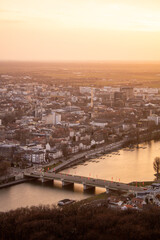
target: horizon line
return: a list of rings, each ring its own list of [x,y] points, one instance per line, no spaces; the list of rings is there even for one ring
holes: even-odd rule
[[[7,62],[10,63],[14,63],[12,62],[19,63],[109,63],[113,62],[111,63],[117,63],[115,62],[120,63],[160,63],[160,60],[115,60],[117,59],[113,60],[6,60],[0,59],[1,64],[2,62],[7,63]]]

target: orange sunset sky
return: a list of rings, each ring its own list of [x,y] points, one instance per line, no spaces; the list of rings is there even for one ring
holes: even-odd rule
[[[115,60],[134,61],[136,60],[141,61],[145,60],[160,61],[160,0],[70,0],[0,0],[0,60],[25,60],[34,61],[38,60],[42,61],[85,60]]]

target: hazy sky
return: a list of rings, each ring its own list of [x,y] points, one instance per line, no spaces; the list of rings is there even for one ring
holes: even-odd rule
[[[0,60],[90,60],[160,60],[160,0],[0,0]]]

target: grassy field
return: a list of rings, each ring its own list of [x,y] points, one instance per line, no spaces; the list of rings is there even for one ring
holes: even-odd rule
[[[128,185],[132,185],[131,186],[143,187],[151,185],[151,184],[155,182],[153,181],[146,181],[142,182],[133,182]]]
[[[49,166],[47,166],[43,168],[45,170],[43,171],[47,171],[54,168],[62,163],[63,162],[58,162]]]
[[[160,63],[156,62],[144,63],[106,62],[95,62],[89,63],[85,62],[65,63],[43,63],[21,62],[23,63],[15,62],[1,62],[0,67],[0,74],[9,74],[14,76],[18,76],[29,75],[33,77],[33,81],[37,80],[40,81],[46,80],[51,83],[56,83],[58,82],[64,84],[71,84],[85,86],[92,85],[100,87],[105,86],[124,85],[144,87],[160,87]]]

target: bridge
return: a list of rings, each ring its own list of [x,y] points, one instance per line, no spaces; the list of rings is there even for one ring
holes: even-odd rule
[[[74,175],[65,174],[61,173],[54,173],[56,172],[51,173],[47,172],[43,173],[43,174],[37,171],[37,172],[30,171],[26,171],[24,174],[25,178],[26,177],[41,179],[42,182],[48,180],[46,181],[51,181],[58,180],[62,182],[62,186],[73,185],[75,184],[73,183],[82,184],[84,189],[85,190],[96,187],[105,188],[107,193],[109,190],[113,190],[130,191],[143,191],[144,189],[140,187],[132,186],[129,185],[124,183],[116,182],[100,179],[95,179],[90,177],[86,177]]]

